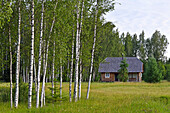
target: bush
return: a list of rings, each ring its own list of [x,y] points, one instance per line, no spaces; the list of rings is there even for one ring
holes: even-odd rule
[[[6,88],[2,87],[4,88],[0,88],[0,102],[6,102],[10,101],[10,88]]]

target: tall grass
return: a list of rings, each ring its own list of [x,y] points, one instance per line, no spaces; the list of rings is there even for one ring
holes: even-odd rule
[[[51,87],[51,83],[48,83],[46,89],[46,96],[48,97],[46,100],[48,102],[45,107],[37,109],[35,107],[35,99],[33,102],[33,108],[31,109],[27,109],[27,103],[20,103],[18,109],[10,109],[10,102],[0,102],[0,112],[6,113],[7,112],[30,112],[43,113],[48,112],[46,113],[71,112],[78,112],[82,113],[97,112],[104,113],[108,112],[115,113],[115,112],[122,113],[170,113],[170,82],[165,82],[153,84],[147,83],[143,83],[145,82],[139,83],[135,82],[129,83],[116,82],[114,83],[92,83],[91,87],[90,96],[89,100],[86,100],[87,83],[82,83],[82,99],[75,103],[76,102],[69,102],[69,95],[68,90],[69,84],[67,83],[63,83],[63,94],[65,98],[65,100],[53,102],[47,100],[51,97],[51,92],[49,87]],[[5,85],[8,89],[10,84],[6,83],[0,83],[0,88],[4,88]],[[57,84],[57,87],[59,87],[59,84]],[[24,97],[27,98],[29,97]]]

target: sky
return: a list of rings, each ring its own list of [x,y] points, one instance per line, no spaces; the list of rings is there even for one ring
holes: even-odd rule
[[[165,35],[169,42],[170,43],[170,0],[116,0],[115,9],[115,10],[110,12],[105,15],[106,21],[110,21],[114,23],[119,30],[121,32],[119,33],[126,32],[124,33],[128,32],[132,35],[136,33],[139,37],[140,32],[141,33],[143,29],[145,33],[145,38],[150,38],[155,31],[156,30],[161,31],[159,32],[163,35]],[[169,59],[170,57],[170,45],[169,43],[167,50],[165,54]]]

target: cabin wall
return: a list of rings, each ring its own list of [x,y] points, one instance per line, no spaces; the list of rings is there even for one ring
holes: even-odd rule
[[[102,73],[101,74],[101,81],[104,82],[114,82],[115,80],[115,73],[110,73],[110,78],[105,78],[105,72],[104,72]],[[142,73],[132,73],[128,73],[128,76],[131,74],[131,75],[134,74],[138,75],[135,77],[129,78],[128,82],[141,82],[142,78]]]
[[[115,80],[115,74],[114,73],[110,73],[110,78],[105,78],[105,73],[101,73],[101,81],[104,82],[114,82]]]

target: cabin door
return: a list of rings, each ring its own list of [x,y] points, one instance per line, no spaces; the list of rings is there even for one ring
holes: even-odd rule
[[[118,73],[115,73],[115,81],[118,81]]]

